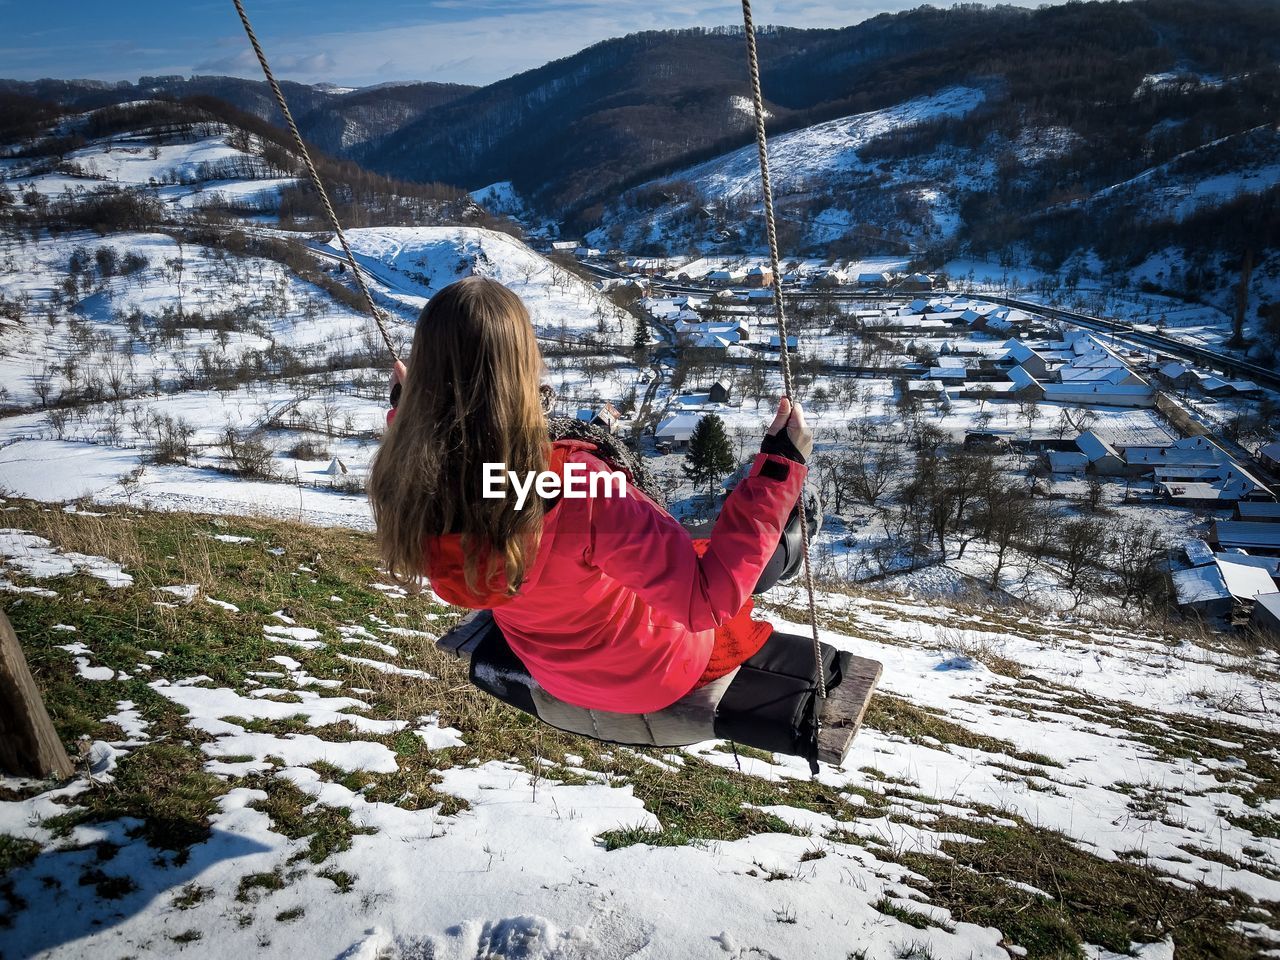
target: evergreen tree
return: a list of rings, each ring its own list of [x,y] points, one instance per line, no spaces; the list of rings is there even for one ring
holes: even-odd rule
[[[696,488],[705,487],[708,494],[713,493],[716,483],[736,466],[731,444],[722,419],[715,414],[708,414],[701,419],[693,433],[683,467],[684,473],[694,484]]]
[[[648,350],[650,335],[648,324],[646,318],[642,315],[637,314],[635,317],[633,346],[637,356],[644,356]]]

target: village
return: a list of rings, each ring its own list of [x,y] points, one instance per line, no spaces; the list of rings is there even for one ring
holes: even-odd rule
[[[889,475],[875,497],[847,497],[833,473],[851,467],[849,452],[895,465],[904,482],[914,461],[884,455],[886,446],[926,433],[931,443],[992,457],[1004,478],[1016,478],[1045,503],[1052,527],[1103,514],[1150,527],[1165,612],[1227,628],[1280,632],[1280,504],[1276,503],[1280,442],[1274,432],[1278,395],[1257,382],[1109,335],[1072,326],[1043,313],[998,302],[1006,291],[952,292],[946,278],[905,270],[887,260],[858,264],[790,263],[782,280],[791,321],[788,344],[820,431],[814,478],[826,503],[828,522],[815,546],[815,566],[836,579],[921,583],[919,571],[932,563],[961,568],[968,579],[987,575],[939,551],[903,541],[913,525],[887,521],[885,508],[898,481]],[[772,310],[772,276],[767,263],[728,265],[709,258],[691,260],[618,257],[566,242],[556,254],[571,256],[597,276],[597,286],[626,302],[652,340],[641,350],[672,386],[668,398],[641,409],[635,399],[594,394],[568,398],[566,412],[628,438],[669,482],[678,509],[699,517],[715,507],[682,487],[681,465],[702,419],[712,413],[724,423],[740,460],[749,453],[763,400],[776,392],[780,339]],[[1030,556],[992,577],[989,584],[1027,600],[1053,593],[1062,583]]]

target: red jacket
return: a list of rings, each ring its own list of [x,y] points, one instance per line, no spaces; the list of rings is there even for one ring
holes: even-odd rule
[[[502,589],[469,591],[462,575],[462,553],[458,535],[430,538],[426,545],[427,573],[434,591],[453,604],[474,608],[491,608],[511,647],[544,689],[561,700],[584,707],[623,713],[649,712],[666,707],[691,690],[709,663],[715,631],[738,616],[778,542],[787,517],[799,496],[807,468],[782,457],[760,454],[748,475],[727,498],[702,556],[685,528],[631,483],[624,497],[560,498],[545,516],[539,550],[516,597],[507,597]],[[592,453],[593,445],[577,441],[555,442],[551,469],[559,472],[565,462],[584,463],[591,474],[612,469]]]

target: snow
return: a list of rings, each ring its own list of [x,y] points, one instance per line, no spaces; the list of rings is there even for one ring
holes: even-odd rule
[[[432,294],[458,279],[475,274],[501,282],[521,296],[541,337],[579,338],[589,332],[595,332],[602,316],[614,329],[622,329],[623,315],[613,303],[574,275],[537,254],[515,238],[494,231],[465,227],[390,227],[347,230],[347,238],[360,263],[391,300],[417,314]],[[336,250],[336,239],[328,246]]]
[[[133,582],[132,576],[124,572],[120,565],[104,558],[58,551],[47,539],[19,530],[0,529],[0,557],[4,558],[5,566],[33,579],[46,579],[69,576],[79,573],[87,574],[115,588],[130,586]]]

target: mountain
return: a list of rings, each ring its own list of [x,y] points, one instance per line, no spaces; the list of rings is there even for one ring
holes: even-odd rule
[[[327,84],[307,85],[282,80],[281,87],[304,137],[326,152],[350,156],[377,143],[380,139],[474,89],[465,85],[432,83],[386,84],[352,90]],[[53,102],[68,108],[83,110],[149,98],[178,99],[213,97],[275,125],[281,125],[278,107],[266,82],[222,76],[143,76],[136,83],[46,79],[28,82],[0,80],[0,96]]]

